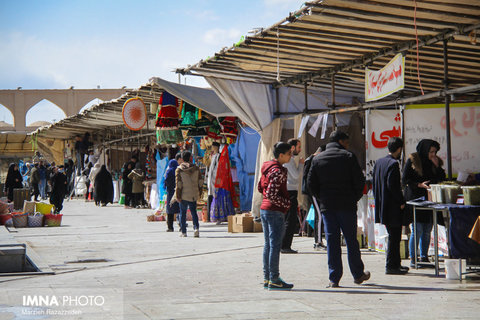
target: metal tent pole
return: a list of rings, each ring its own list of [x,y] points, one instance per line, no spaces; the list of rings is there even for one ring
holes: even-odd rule
[[[443,41],[444,75],[444,79],[445,103],[446,128],[447,157],[447,179],[452,179],[452,165],[451,142],[450,118],[450,97],[448,93],[448,42],[445,38]]]

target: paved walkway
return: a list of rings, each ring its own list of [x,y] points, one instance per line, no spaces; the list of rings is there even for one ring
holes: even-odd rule
[[[146,222],[149,210],[126,210],[117,205],[100,207],[78,200],[65,202],[63,226],[59,228],[34,228],[18,229],[12,234],[17,241],[27,243],[56,274],[12,277],[0,277],[0,319],[225,319],[478,319],[480,300],[480,280],[454,281],[434,276],[434,269],[413,270],[406,276],[384,275],[384,255],[362,250],[362,257],[367,269],[373,273],[371,279],[363,285],[354,285],[344,254],[344,275],[339,288],[327,289],[328,275],[325,251],[312,251],[313,238],[294,238],[294,248],[300,250],[298,255],[281,255],[280,271],[284,279],[295,284],[294,290],[289,292],[271,292],[263,290],[262,259],[263,233],[228,234],[226,225],[201,223],[200,238],[193,238],[190,221],[188,238],[180,238],[178,232],[167,233],[165,222]],[[25,297],[31,298],[35,296],[52,297],[68,297],[70,304],[60,303],[60,310],[71,315],[49,315],[52,304],[35,307],[25,302]],[[104,303],[81,305],[71,298],[84,296],[102,298]]]

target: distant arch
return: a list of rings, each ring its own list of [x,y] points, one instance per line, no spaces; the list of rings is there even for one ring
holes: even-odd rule
[[[58,106],[54,103],[47,99],[43,99],[37,103],[29,109],[25,116],[25,123],[27,127],[32,126],[37,126],[43,122],[47,122],[52,123],[63,119],[67,116],[65,112]]]
[[[15,125],[15,120],[12,111],[6,107],[2,104],[0,104],[0,127],[14,127]]]
[[[95,98],[93,99],[82,107],[79,111],[78,113],[82,113],[83,111],[87,109],[93,105],[97,105],[103,102],[104,102],[104,100],[97,98]]]

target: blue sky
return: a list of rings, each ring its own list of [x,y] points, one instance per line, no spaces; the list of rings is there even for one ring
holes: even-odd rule
[[[178,81],[178,76],[172,72],[175,68],[193,64],[236,42],[251,29],[257,27],[267,27],[281,20],[302,6],[303,1],[293,0],[189,0],[179,1],[147,0],[127,1],[123,0],[29,1],[0,0],[0,89],[15,89],[19,87],[26,89],[79,88],[118,88],[124,86],[135,88],[147,82],[150,77],[158,76],[171,81]],[[49,102],[41,102],[27,116],[27,124],[39,120],[60,119],[64,114],[51,106]],[[200,77],[186,77],[187,84],[206,87],[206,82]],[[0,105],[0,121],[10,122],[11,115]]]

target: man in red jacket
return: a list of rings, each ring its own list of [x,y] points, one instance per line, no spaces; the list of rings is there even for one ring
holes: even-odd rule
[[[263,163],[261,170],[261,178],[258,185],[258,190],[263,196],[260,213],[265,240],[263,255],[264,275],[264,288],[271,290],[290,290],[294,285],[286,283],[279,277],[279,260],[282,241],[285,230],[285,216],[290,206],[290,201],[289,194],[287,190],[287,169],[283,167],[283,164],[288,163],[291,157],[291,146],[284,142],[279,142],[275,144],[273,152],[276,159]]]

